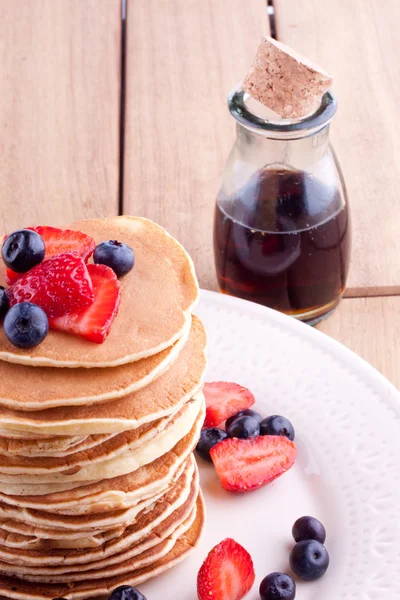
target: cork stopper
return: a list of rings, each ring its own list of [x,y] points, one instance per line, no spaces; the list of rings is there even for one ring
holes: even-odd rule
[[[303,117],[315,111],[320,104],[323,94],[331,87],[333,80],[329,74],[306,58],[300,55],[287,46],[269,37],[262,38],[254,62],[243,83],[243,89],[264,105],[282,117],[294,119]]]

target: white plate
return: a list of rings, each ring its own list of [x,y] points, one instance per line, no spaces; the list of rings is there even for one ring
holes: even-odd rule
[[[308,514],[319,518],[326,526],[330,566],[324,577],[313,583],[298,583],[296,600],[400,600],[400,395],[394,387],[367,363],[333,340],[312,328],[264,307],[211,292],[203,292],[197,313],[206,325],[209,335],[209,365],[207,380],[229,380],[248,386],[256,396],[256,407],[263,415],[284,414],[294,423],[299,454],[295,466],[278,480],[256,492],[236,495],[222,490],[213,467],[199,460],[202,487],[208,511],[205,533],[199,546],[186,561],[160,577],[139,587],[149,600],[196,600],[196,574],[208,551],[225,537],[233,537],[250,552],[256,568],[256,583],[246,599],[259,600],[258,586],[264,576],[273,571],[288,571],[288,554],[292,545],[291,528],[296,518]]]

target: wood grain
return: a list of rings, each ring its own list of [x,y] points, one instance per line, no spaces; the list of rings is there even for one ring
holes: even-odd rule
[[[347,184],[353,217],[353,254],[347,294],[352,296],[400,294],[400,271],[399,267],[400,245],[400,212],[398,208],[400,172],[400,120],[398,116],[398,100],[400,96],[399,58],[400,50],[399,22],[400,18],[400,3],[396,0],[377,1],[373,0],[274,0],[278,38],[318,62],[335,77],[334,87],[339,101],[339,110],[332,126],[332,140],[342,166]]]
[[[400,296],[388,297],[349,298],[342,301],[335,313],[328,319],[320,324],[317,328],[339,341],[365,359],[392,382],[400,390]]]
[[[8,231],[14,228],[38,223],[57,224],[66,223],[77,218],[112,215],[118,213],[119,123],[121,17],[121,5],[116,0],[0,0],[0,150],[1,158],[0,181],[0,230]]]
[[[127,89],[124,196],[124,211],[153,219],[178,238],[192,255],[201,285],[212,289],[216,287],[212,247],[213,208],[223,166],[235,137],[235,124],[226,107],[226,98],[231,88],[242,79],[254,55],[261,36],[267,29],[267,17],[265,0],[152,0],[128,0],[127,21]]]

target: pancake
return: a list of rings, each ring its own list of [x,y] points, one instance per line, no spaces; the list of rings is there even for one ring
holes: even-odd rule
[[[58,435],[82,435],[114,433],[130,430],[169,414],[184,404],[200,389],[206,366],[206,333],[200,320],[193,316],[189,337],[178,358],[167,371],[143,389],[119,399],[93,406],[77,406],[52,408],[40,411],[22,412],[0,406],[0,427],[3,431],[8,430],[43,434],[51,436]]]
[[[170,347],[155,355],[130,363],[108,369],[104,368],[95,368],[91,369],[81,368],[72,369],[64,368],[38,367],[34,368],[24,365],[10,363],[0,359],[0,405],[16,410],[25,411],[42,410],[50,407],[89,405],[123,397],[145,387],[169,368],[172,363],[177,359],[189,335],[191,319],[188,319],[181,338]]]
[[[77,451],[78,446],[81,449],[91,446],[94,440],[98,442],[100,435],[103,441],[116,434],[100,434],[98,436],[64,436],[42,437],[30,438],[12,437],[0,436],[0,453],[13,455],[30,456],[52,454],[62,456]],[[18,434],[24,436],[24,432]]]
[[[151,463],[142,467],[131,473],[118,477],[88,485],[83,485],[72,490],[51,492],[48,485],[38,486],[19,486],[27,492],[32,490],[37,491],[44,489],[42,495],[11,495],[11,488],[7,484],[7,490],[10,494],[0,493],[0,500],[12,506],[16,506],[38,510],[48,510],[50,505],[53,512],[72,515],[123,509],[135,504],[142,499],[156,494],[164,490],[179,476],[180,472],[197,443],[204,420],[205,409],[203,404],[202,410],[190,432],[184,437],[168,452]]]
[[[190,495],[192,488],[193,494],[197,495],[198,478],[193,461],[188,461],[186,468],[180,477],[169,490],[153,498],[140,502],[135,506],[125,510],[106,513],[58,518],[61,516],[48,513],[30,512],[27,521],[9,519],[0,521],[0,528],[4,531],[25,536],[34,536],[44,541],[44,551],[32,553],[29,549],[25,554],[20,549],[11,549],[13,562],[20,564],[35,564],[35,562],[48,564],[53,560],[49,555],[49,549],[52,545],[53,540],[64,540],[71,541],[98,535],[122,527],[126,528],[132,525],[137,537],[131,540],[131,544],[147,534],[156,523],[155,519],[161,514],[158,522],[184,503]],[[7,551],[7,546],[0,546],[0,559]],[[133,532],[129,536],[133,538]]]
[[[133,522],[127,525],[118,538],[114,535],[108,540],[106,531],[103,545],[92,549],[60,548],[54,549],[52,539],[42,538],[43,548],[33,550],[21,548],[14,548],[4,545],[0,545],[0,561],[11,563],[16,568],[16,572],[20,572],[19,567],[24,567],[32,569],[51,569],[56,568],[55,573],[66,573],[72,570],[90,568],[97,569],[99,561],[108,560],[109,565],[119,561],[122,554],[128,551],[152,534],[154,538],[161,539],[160,532],[177,525],[179,515],[181,523],[193,509],[199,490],[199,479],[197,469],[193,459],[188,464],[185,472],[177,483],[171,489],[148,508],[142,508]]]
[[[106,531],[99,534],[81,538],[66,540],[62,539],[44,540],[33,535],[13,533],[0,529],[0,546],[4,546],[8,548],[13,548],[35,550],[39,550],[44,548],[52,550],[62,548],[64,549],[71,548],[75,550],[80,549],[91,549],[100,547],[108,541],[123,534],[126,527],[122,526],[117,528]]]
[[[0,576],[0,595],[19,600],[50,600],[57,597],[69,600],[84,600],[110,594],[112,590],[121,585],[131,585],[136,586],[148,579],[158,575],[182,561],[198,543],[203,529],[205,516],[204,503],[200,492],[196,504],[196,515],[192,525],[176,542],[168,553],[162,558],[146,567],[128,573],[121,576],[114,576],[92,581],[89,576],[87,581],[65,584],[28,583],[14,577]]]
[[[27,456],[0,453],[0,473],[19,474],[30,474],[69,471],[76,467],[80,468],[86,465],[104,461],[123,453],[131,452],[152,440],[167,427],[173,427],[176,421],[184,413],[187,403],[177,411],[153,422],[147,423],[135,429],[118,434],[101,434],[87,437],[85,441],[71,449],[66,453],[60,456],[51,455]]]
[[[168,424],[166,428],[153,439],[131,451],[128,447],[125,452],[102,461],[82,466],[76,466],[61,472],[53,472],[49,471],[31,474],[27,473],[11,474],[0,472],[0,482],[7,483],[30,484],[84,482],[90,481],[94,482],[119,476],[132,472],[144,465],[149,464],[173,448],[178,442],[183,437],[190,431],[203,409],[203,398],[200,396],[186,403],[173,419]]]
[[[162,228],[148,220],[134,217],[115,217],[107,219],[99,219],[74,222],[68,229],[79,230],[92,236],[97,243],[107,240],[118,240],[132,246],[135,256],[135,265],[131,272],[121,278],[121,300],[119,312],[113,323],[109,336],[102,344],[95,344],[77,336],[51,331],[41,344],[30,350],[18,349],[8,341],[1,327],[0,334],[0,360],[33,366],[74,367],[112,367],[136,361],[159,353],[174,344],[183,334],[188,318],[198,299],[198,286],[192,261],[181,245]],[[4,286],[4,271],[0,275],[0,283]]]
[[[24,440],[4,437],[0,437],[0,453],[12,457],[16,456],[21,457],[62,457],[89,449],[110,439],[119,434],[96,434],[98,435],[80,436],[76,436],[76,440],[68,445],[68,437],[39,438],[35,440],[31,439]]]

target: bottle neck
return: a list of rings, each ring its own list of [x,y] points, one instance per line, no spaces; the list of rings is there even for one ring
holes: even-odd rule
[[[293,139],[289,139],[285,136],[281,138],[275,134],[273,138],[259,132],[248,129],[240,123],[237,123],[237,135],[235,147],[236,158],[245,163],[258,164],[259,168],[269,165],[275,165],[306,171],[312,170],[312,165],[321,161],[329,149],[329,123],[314,133]]]

